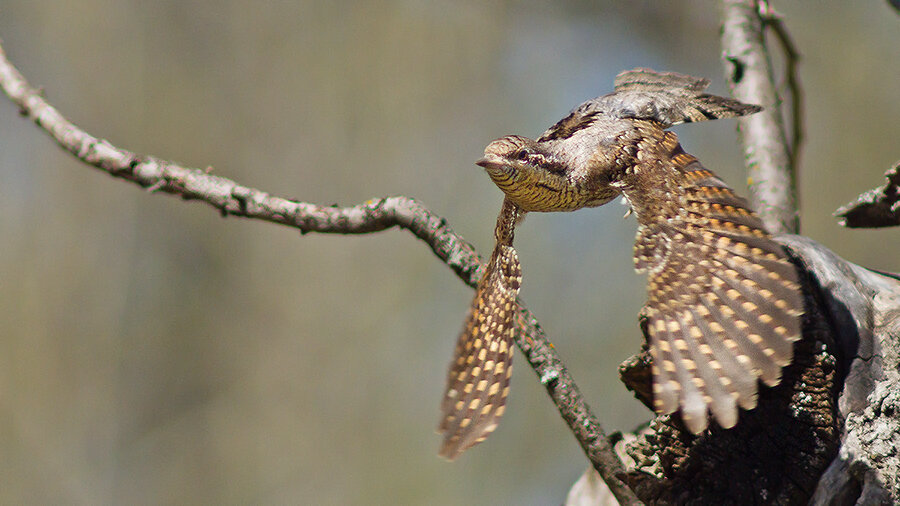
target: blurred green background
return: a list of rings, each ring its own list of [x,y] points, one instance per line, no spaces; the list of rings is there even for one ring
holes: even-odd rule
[[[439,438],[434,434],[445,369],[472,293],[410,233],[399,231],[356,237],[306,235],[287,228],[221,216],[206,206],[148,193],[77,163],[28,122],[3,97],[0,114],[0,502],[75,504],[559,504],[587,464],[538,382],[519,358],[507,416],[496,434],[452,464],[436,458]],[[404,194],[421,200],[485,253],[502,196],[474,163],[489,140],[511,133],[535,136],[583,100],[610,91],[615,73],[638,65],[710,77],[713,92],[725,93],[716,2],[428,2],[291,2],[84,0],[0,0],[0,34],[9,57],[64,115],[91,133],[131,150],[203,168],[274,194],[324,204],[352,205],[373,197]],[[882,173],[900,157],[900,18],[884,1],[776,2],[804,57],[801,70],[808,108],[801,180],[803,232],[857,264],[900,271],[899,231],[847,231],[830,214],[862,191],[882,184]],[[543,324],[607,430],[630,430],[650,415],[618,382],[617,365],[640,347],[636,316],[643,299],[643,280],[632,272],[630,254],[635,225],[616,204],[572,214],[530,215],[516,237],[525,275],[522,295]],[[687,150],[746,194],[734,121],[676,127]]]

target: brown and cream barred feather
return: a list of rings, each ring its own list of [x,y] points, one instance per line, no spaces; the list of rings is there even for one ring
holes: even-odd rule
[[[648,300],[644,310],[650,342],[655,411],[666,414],[681,409],[682,420],[696,434],[708,427],[708,409],[723,428],[730,428],[738,422],[738,407],[751,410],[756,406],[758,377],[769,387],[780,383],[782,368],[793,361],[793,342],[799,340],[803,302],[795,267],[790,263],[782,247],[769,236],[759,218],[750,210],[747,203],[690,155],[683,152],[673,133],[661,132],[656,147],[673,149],[668,154],[660,153],[669,186],[666,201],[650,214],[637,210],[640,225],[635,244],[635,268],[648,274]]]
[[[515,226],[522,214],[518,207],[505,198],[495,229],[495,246],[478,286],[463,329],[458,340],[448,375],[445,395],[441,405],[442,417],[438,430],[445,438],[438,454],[452,460],[472,446],[484,440],[497,426],[504,412],[512,370],[513,334],[516,329],[516,300],[521,282],[521,269],[517,255],[512,245]]]

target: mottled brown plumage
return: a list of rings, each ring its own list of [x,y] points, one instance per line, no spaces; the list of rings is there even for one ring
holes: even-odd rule
[[[746,203],[694,157],[684,152],[674,134],[664,130],[673,124],[739,116],[759,111],[759,107],[704,93],[708,80],[638,68],[618,75],[615,92],[583,103],[536,140],[510,135],[492,142],[479,162],[506,196],[497,228],[497,244],[475,298],[451,368],[440,431],[446,436],[442,454],[451,458],[485,438],[497,425],[508,386],[509,375],[485,374],[484,342],[504,342],[509,361],[520,270],[512,243],[512,229],[523,212],[569,211],[601,205],[621,194],[637,217],[638,229],[634,249],[635,269],[648,275],[648,299],[644,309],[652,364],[654,407],[659,414],[680,411],[683,421],[694,434],[707,428],[709,411],[723,428],[737,424],[739,407],[751,410],[756,404],[758,378],[771,387],[779,383],[782,368],[793,361],[793,342],[799,339],[802,298],[795,268]],[[501,397],[470,393],[461,404],[462,392],[504,392]]]

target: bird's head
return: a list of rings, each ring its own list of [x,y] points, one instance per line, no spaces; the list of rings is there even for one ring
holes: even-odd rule
[[[616,195],[616,191],[609,187],[599,188],[594,181],[584,178],[572,163],[560,153],[556,153],[547,145],[522,136],[510,135],[493,141],[486,147],[484,157],[475,163],[483,167],[496,185],[505,193],[507,197],[523,210],[529,212],[573,211],[585,207],[593,207],[607,202]]]

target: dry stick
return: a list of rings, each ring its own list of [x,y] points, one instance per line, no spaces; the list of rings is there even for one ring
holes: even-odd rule
[[[34,89],[8,60],[0,45],[0,85],[22,115],[30,118],[62,147],[80,160],[113,176],[134,182],[153,192],[163,192],[206,203],[218,209],[223,214],[267,221],[298,228],[302,233],[312,232],[348,234],[362,234],[382,231],[396,226],[410,231],[421,240],[468,285],[475,287],[484,265],[474,248],[450,228],[446,221],[413,199],[401,196],[374,200],[352,207],[320,206],[277,197],[201,170],[182,167],[172,162],[149,156],[141,156],[114,146],[106,140],[95,138],[67,120]],[[590,460],[621,504],[640,504],[632,492],[619,478],[625,471],[608,438],[533,315],[520,304],[520,316],[523,326],[516,336],[516,341]]]
[[[735,98],[743,102],[761,105],[766,109],[762,112],[739,119],[739,128],[747,162],[751,193],[751,202],[770,232],[774,234],[799,233],[799,228],[792,158],[784,127],[779,98],[775,87],[766,47],[764,41],[762,11],[768,12],[767,4],[758,0],[723,0],[723,18],[722,41],[724,59],[728,72],[727,76]]]

